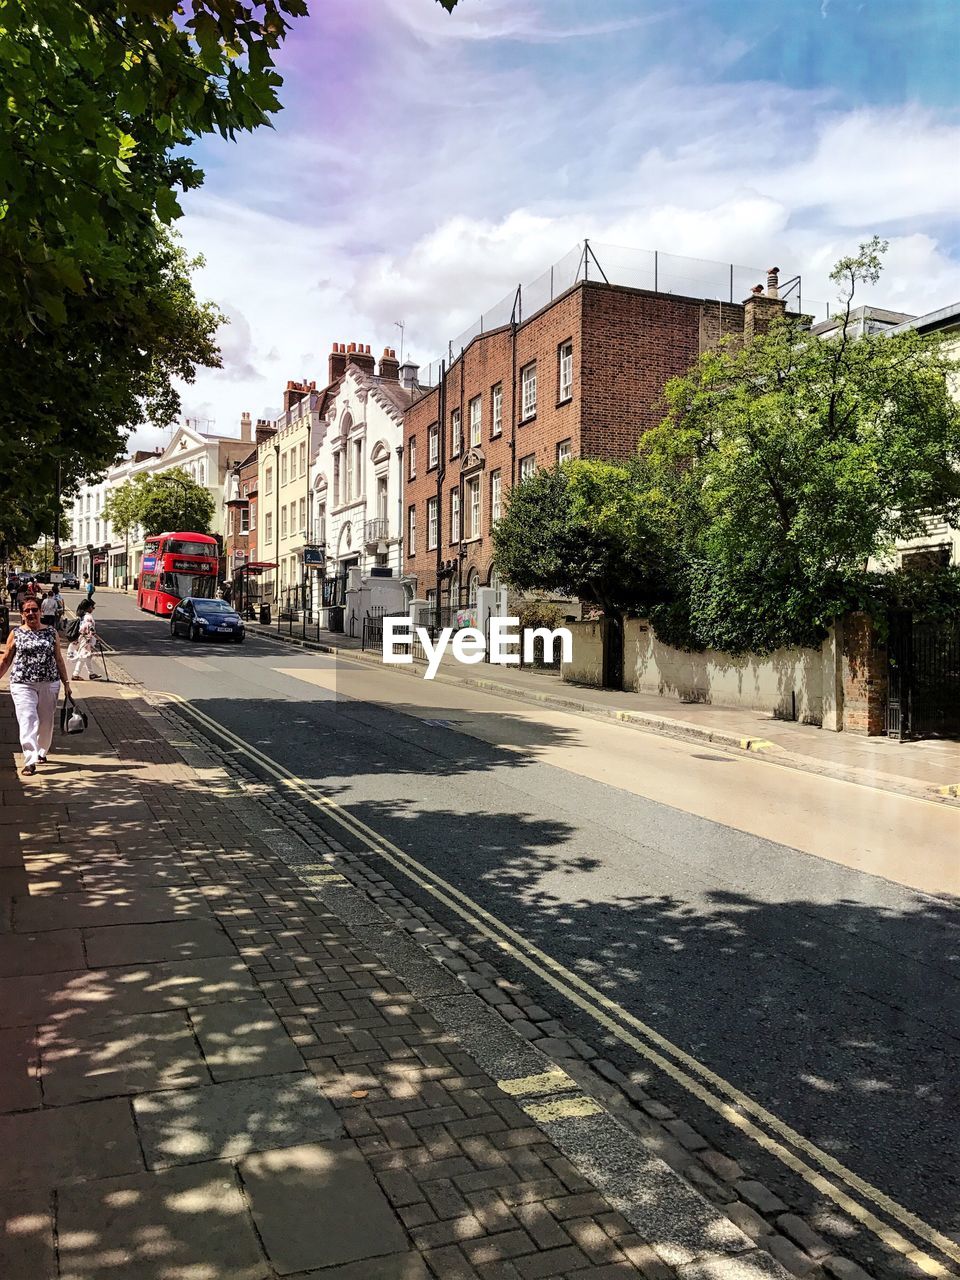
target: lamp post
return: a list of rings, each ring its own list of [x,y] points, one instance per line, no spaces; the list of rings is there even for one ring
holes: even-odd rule
[[[89,571],[89,580],[92,585],[94,582],[94,553],[95,549],[93,543],[87,543]]]

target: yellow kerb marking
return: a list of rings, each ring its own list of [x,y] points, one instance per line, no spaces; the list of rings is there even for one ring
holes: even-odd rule
[[[951,784],[939,787],[938,789],[938,793],[944,796],[960,798],[960,783],[955,784]]]
[[[566,1119],[582,1117],[602,1113],[603,1109],[594,1099],[583,1096],[573,1098],[565,1098],[543,1103],[521,1104],[523,1110],[536,1121],[544,1123]]]
[[[577,1083],[560,1068],[540,1074],[525,1077],[502,1080],[498,1082],[499,1089],[511,1096],[530,1096],[550,1094],[577,1088]]]
[[[761,751],[773,748],[775,744],[768,740],[764,740],[747,738],[741,738],[740,743],[741,749],[751,751]]]

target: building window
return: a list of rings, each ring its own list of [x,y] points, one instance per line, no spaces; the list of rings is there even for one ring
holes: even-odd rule
[[[491,436],[496,437],[502,433],[503,388],[501,383],[497,383],[492,389],[491,395],[492,417]]]
[[[451,418],[451,442],[450,453],[452,458],[456,458],[461,454],[462,448],[462,439],[461,412],[459,408],[452,411]]]
[[[466,482],[466,496],[465,501],[467,517],[467,539],[475,539],[481,537],[481,502],[480,477],[473,477]]]
[[[240,508],[239,513],[239,530],[240,534],[244,535],[249,533],[250,523],[250,514],[248,505]]]
[[[490,473],[490,514],[491,524],[495,524],[500,520],[502,513],[502,496],[501,471],[498,469]]]
[[[288,483],[288,460],[287,453],[283,452],[281,455],[281,468],[280,483],[281,487]]]
[[[467,600],[468,608],[475,609],[477,605],[477,601],[479,585],[479,574],[476,569],[472,569],[468,575],[467,588]]]
[[[558,463],[563,463],[569,461],[571,457],[571,440],[568,439],[560,442],[557,446],[557,459]]]
[[[411,480],[416,477],[416,436],[410,436],[408,443],[408,478]]]
[[[353,494],[354,486],[353,463],[353,453],[348,442],[345,451],[345,471],[343,501],[349,503]]]
[[[340,505],[341,457],[339,451],[333,454],[333,502],[335,507]]]
[[[317,540],[322,543],[326,538],[326,507],[325,503],[319,503],[317,510]]]
[[[520,459],[519,468],[519,478],[521,482],[533,476],[536,469],[536,459],[535,454],[530,454]]]
[[[354,451],[354,497],[358,497],[362,494],[363,484],[363,444],[362,440],[356,440],[353,445]]]
[[[459,488],[455,488],[450,491],[450,542],[456,544],[460,542],[461,538],[461,522],[460,493]]]
[[[521,371],[521,422],[535,416],[537,408],[537,371],[536,360],[524,367]]]
[[[297,462],[296,451],[294,447],[291,447],[289,451],[290,467],[290,479],[292,483],[297,477]]]
[[[286,539],[288,535],[288,515],[286,506],[282,507],[280,512],[281,518],[280,535],[282,539]]]
[[[416,509],[415,505],[411,505],[408,510],[408,535],[407,552],[410,557],[416,554]]]
[[[88,514],[91,508],[91,494],[88,492],[85,496],[85,509]]]
[[[205,485],[206,481],[206,474],[205,461],[201,460],[198,465],[198,483],[201,485]]]
[[[560,345],[558,352],[558,400],[562,402],[572,397],[573,383],[573,343],[569,341]]]
[[[479,446],[481,442],[481,427],[482,399],[479,395],[470,400],[469,405],[470,443],[471,448]]]
[[[255,532],[257,525],[257,509],[256,500],[251,499],[249,505],[249,526],[251,530]]]
[[[272,513],[267,513],[265,517],[265,524],[264,528],[265,534],[265,540],[269,542],[273,541],[273,517]]]
[[[301,532],[305,535],[306,531],[306,499],[302,497],[299,501],[299,516],[298,525]]]
[[[438,536],[438,500],[435,496],[427,500],[427,550],[436,549]]]
[[[299,448],[299,471],[302,477],[306,472],[306,441],[300,443]]]
[[[264,491],[265,495],[269,495],[272,494],[273,488],[273,468],[269,465],[265,470]]]
[[[428,470],[436,467],[439,462],[439,424],[432,424],[428,429]]]

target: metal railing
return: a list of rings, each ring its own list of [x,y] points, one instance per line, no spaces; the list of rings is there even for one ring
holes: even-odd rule
[[[361,645],[362,649],[373,648],[382,649],[383,639],[383,631],[384,607],[372,607],[363,620]]]
[[[366,520],[364,528],[364,540],[366,544],[382,541],[386,541],[388,537],[388,522],[387,518],[383,517]]]
[[[442,360],[451,365],[475,337],[512,323],[522,324],[580,281],[598,281],[609,284],[726,303],[742,303],[755,285],[766,281],[766,269],[624,246],[597,243],[586,240],[579,243],[533,281],[513,287],[501,300],[448,342],[444,355],[420,367],[418,381],[426,390],[438,385]],[[789,310],[809,314],[815,319],[828,317],[828,305],[802,296],[800,275],[781,270],[781,297],[785,298]]]

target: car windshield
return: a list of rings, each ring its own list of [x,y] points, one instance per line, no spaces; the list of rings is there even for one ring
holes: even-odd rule
[[[205,615],[222,614],[232,614],[235,612],[231,605],[220,599],[205,599],[194,601],[197,613]]]
[[[192,556],[213,557],[216,553],[216,548],[214,544],[173,539],[167,542],[165,548],[166,553]]]

